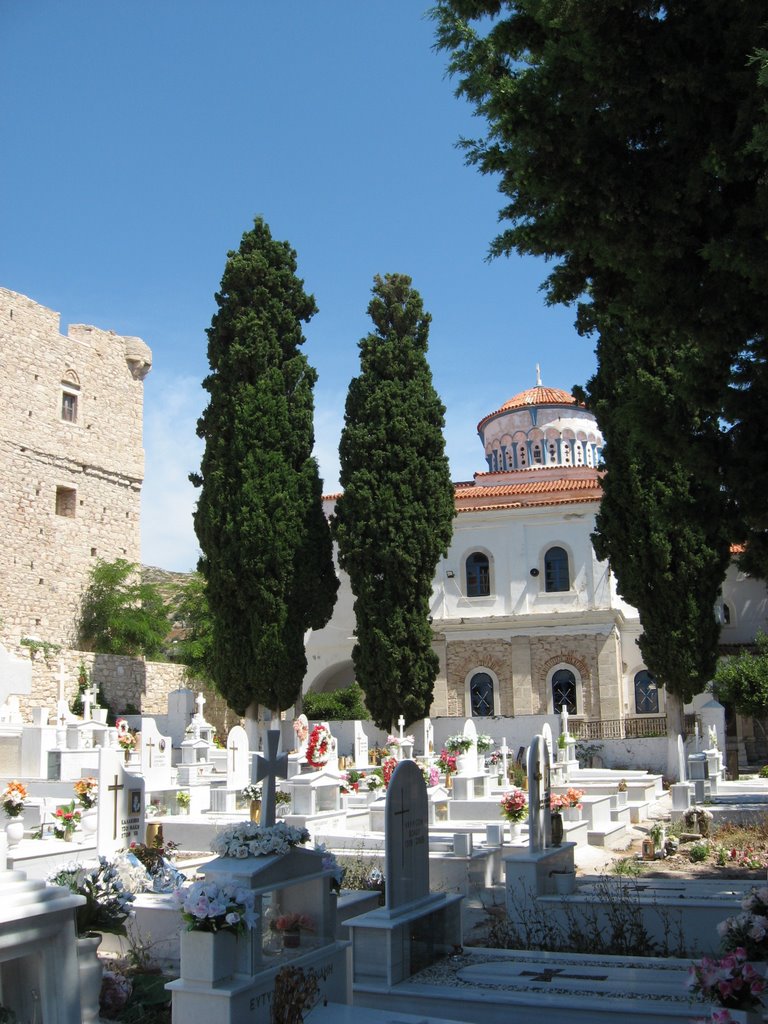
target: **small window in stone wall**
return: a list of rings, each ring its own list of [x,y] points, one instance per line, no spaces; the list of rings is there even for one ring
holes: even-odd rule
[[[61,418],[64,422],[76,423],[78,416],[78,394],[72,390],[66,389],[62,391]]]
[[[74,518],[76,514],[77,493],[76,489],[59,486],[56,490],[55,509],[56,515],[67,517]]]

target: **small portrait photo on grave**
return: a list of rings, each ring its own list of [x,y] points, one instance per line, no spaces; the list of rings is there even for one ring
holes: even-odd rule
[[[141,790],[130,790],[130,810],[131,814],[139,814],[141,810]]]
[[[161,738],[158,743],[158,749],[161,753],[165,751],[166,747],[166,743],[165,739]]]

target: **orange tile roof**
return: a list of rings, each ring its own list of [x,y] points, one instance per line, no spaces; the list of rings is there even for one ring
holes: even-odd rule
[[[595,478],[581,479],[550,479],[487,486],[481,485],[467,486],[461,485],[456,487],[455,494],[457,500],[474,497],[489,497],[551,493],[567,491],[600,490],[599,484]]]
[[[492,418],[502,412],[510,411],[519,408],[542,405],[577,405],[576,400],[571,394],[561,389],[546,387],[539,385],[516,394],[498,409],[488,414],[477,425],[478,432]]]

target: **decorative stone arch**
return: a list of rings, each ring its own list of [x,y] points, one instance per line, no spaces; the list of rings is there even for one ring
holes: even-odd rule
[[[494,669],[487,666],[481,665],[472,668],[466,675],[464,683],[464,695],[465,717],[492,717],[500,714],[499,676]],[[490,682],[490,711],[486,714],[477,714],[476,705],[473,701],[473,684],[479,684],[475,689],[480,689],[480,683]]]
[[[81,385],[79,376],[75,370],[71,367],[65,369],[62,375],[62,385],[67,386],[71,386],[79,389]]]
[[[71,424],[76,424],[81,416],[79,407],[81,390],[80,379],[75,370],[67,367],[61,377],[61,389],[59,403],[61,420]]]
[[[558,681],[555,677],[560,673],[570,673],[573,678],[573,696],[575,703],[575,710],[569,713],[582,717],[585,713],[584,690],[585,683],[589,681],[589,671],[583,660],[571,654],[564,653],[560,656],[553,657],[545,664],[546,680],[547,714],[560,714],[561,706],[556,707],[553,697],[553,686]]]

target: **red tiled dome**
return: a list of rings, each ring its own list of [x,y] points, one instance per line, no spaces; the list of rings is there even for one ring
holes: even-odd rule
[[[480,422],[477,429],[481,430],[485,423],[500,412],[509,411],[514,409],[540,405],[576,405],[576,401],[571,394],[561,389],[538,385],[514,395],[498,409],[485,416]]]

